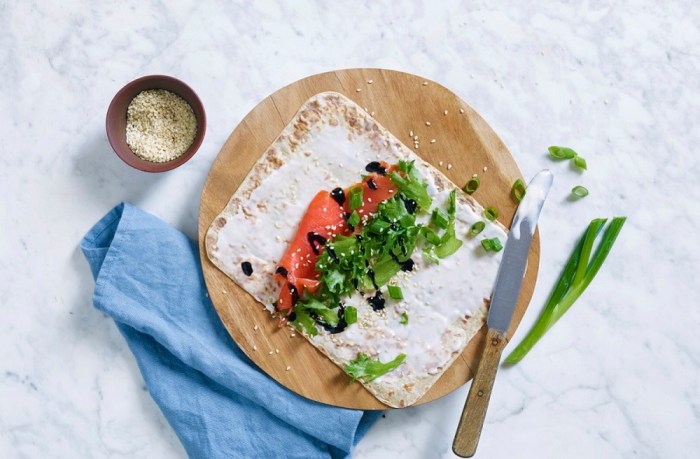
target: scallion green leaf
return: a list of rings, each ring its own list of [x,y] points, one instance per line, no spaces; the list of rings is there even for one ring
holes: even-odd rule
[[[350,210],[359,209],[363,204],[363,188],[360,186],[350,189],[349,202],[349,206]]]
[[[585,170],[587,170],[587,165],[586,161],[583,157],[579,156],[577,156],[572,160],[574,161],[574,165],[580,169]]]
[[[555,146],[550,146],[548,149],[551,157],[557,159],[571,159],[576,157],[577,153],[572,149],[567,147]]]
[[[574,187],[573,187],[571,191],[574,196],[578,198],[582,198],[588,195],[589,193],[588,189],[582,186],[578,185]]]
[[[572,253],[561,275],[544,308],[532,328],[521,342],[510,354],[505,360],[505,364],[514,364],[520,361],[548,330],[556,323],[581,295],[589,285],[600,269],[610,251],[626,220],[626,217],[615,217],[605,229],[595,252],[592,248],[596,238],[606,223],[606,219],[596,219],[592,220],[583,236]]]
[[[454,216],[456,212],[456,190],[453,189],[449,194],[447,212],[448,216]]]
[[[517,202],[521,202],[526,193],[526,185],[522,179],[518,178],[513,184],[512,188],[511,193],[513,197]]]
[[[449,223],[448,217],[440,208],[434,208],[431,217],[431,222],[440,228],[445,229],[447,228]]]
[[[440,236],[432,229],[426,226],[422,226],[420,230],[423,237],[427,242],[433,245],[438,245],[440,242]]]
[[[409,321],[409,317],[407,313],[406,312],[402,312],[400,316],[399,323],[403,325],[407,325]]]
[[[352,228],[357,227],[360,222],[360,218],[358,213],[356,212],[358,211],[353,211],[353,212],[349,218],[348,218],[347,222]]]
[[[445,258],[451,255],[457,251],[463,244],[463,242],[457,238],[455,232],[454,223],[452,223],[445,232],[441,238],[440,243],[436,246],[434,250],[434,254],[439,258]]]
[[[472,176],[472,177],[465,185],[463,189],[466,193],[471,194],[473,194],[478,189],[480,185],[480,181],[478,176],[476,174]]]
[[[487,206],[482,213],[483,217],[490,221],[494,221],[498,218],[499,214],[498,210],[493,206]]]
[[[396,300],[400,300],[404,298],[403,295],[401,287],[390,285],[388,287],[387,285],[389,295],[392,299]]]
[[[473,237],[479,234],[483,231],[485,227],[485,223],[482,221],[478,221],[471,225],[471,226],[468,232],[469,237]]]

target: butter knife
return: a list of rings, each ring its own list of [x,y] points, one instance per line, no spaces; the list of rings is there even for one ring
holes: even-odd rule
[[[487,318],[487,330],[486,341],[457,429],[453,443],[453,452],[459,457],[472,457],[476,452],[501,355],[506,344],[508,330],[515,308],[526,269],[528,253],[542,207],[553,182],[553,176],[547,169],[536,174],[527,186],[526,193],[515,214],[506,243],[494,286]]]

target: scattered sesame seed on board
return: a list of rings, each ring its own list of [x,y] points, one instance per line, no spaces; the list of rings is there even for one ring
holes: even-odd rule
[[[367,84],[373,84],[373,80],[372,79],[368,79],[370,80],[367,80]]]
[[[443,113],[445,116],[448,115],[448,110],[444,110],[444,113]]]
[[[409,136],[412,137],[414,136],[414,134],[413,130],[410,130],[409,132]]]
[[[222,294],[227,294],[227,291],[223,289],[222,290]]]
[[[258,330],[258,326],[256,323],[253,328],[256,332]]]
[[[273,351],[269,351],[268,354],[271,355],[273,354]]]
[[[431,126],[431,123],[428,121],[426,121],[425,124],[427,126]]]
[[[484,165],[483,170],[485,173],[488,169],[488,167],[486,166],[485,167]]]
[[[431,139],[430,143],[432,144],[436,143],[436,139],[434,138],[432,139]]]
[[[460,114],[463,114],[464,113],[464,109],[462,108],[460,108],[459,111]]]
[[[362,91],[362,89],[360,88],[356,88],[356,92],[358,92],[358,93]]]
[[[442,166],[443,166],[443,161],[439,161],[439,165]]]
[[[275,349],[275,353],[279,354],[280,350],[279,352],[279,349]]]
[[[374,117],[375,116],[375,112],[373,110],[370,114],[370,116]]]
[[[428,82],[427,81],[423,81],[422,85],[425,86],[429,85],[428,84]]]
[[[448,163],[447,168],[449,171],[452,167],[452,164],[450,163]]]
[[[291,370],[291,366],[287,366],[286,369],[286,371],[290,371]]]
[[[252,348],[255,352],[257,350],[257,346],[255,345],[254,344]]]

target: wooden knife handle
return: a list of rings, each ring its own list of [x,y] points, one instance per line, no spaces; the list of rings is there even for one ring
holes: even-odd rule
[[[453,444],[453,452],[459,457],[471,457],[475,454],[482,429],[501,355],[506,343],[505,334],[493,329],[488,329],[485,345],[458,425]]]

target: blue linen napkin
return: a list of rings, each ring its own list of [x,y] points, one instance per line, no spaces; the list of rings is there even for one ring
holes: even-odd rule
[[[218,318],[207,294],[196,244],[161,220],[127,203],[121,203],[106,215],[84,236],[81,247],[95,278],[94,306],[113,318],[134,355],[150,393],[179,437],[191,458],[349,458],[351,450],[381,413],[342,409],[313,402],[291,392],[273,380],[256,367],[233,342]]]

